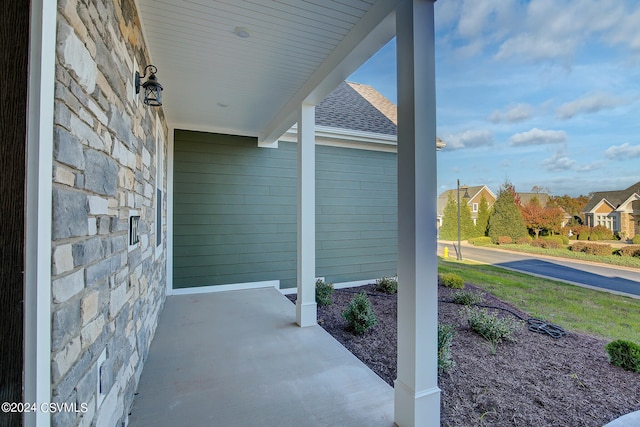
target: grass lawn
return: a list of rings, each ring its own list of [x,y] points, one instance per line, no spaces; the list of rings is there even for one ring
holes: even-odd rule
[[[465,282],[479,287],[488,292],[537,318],[559,325],[568,331],[582,332],[610,339],[626,339],[640,344],[640,300],[585,288],[547,279],[539,278],[493,266],[439,259],[439,273],[455,273],[462,277]]]

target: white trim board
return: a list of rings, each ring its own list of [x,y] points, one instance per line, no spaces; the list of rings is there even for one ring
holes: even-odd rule
[[[334,289],[341,289],[361,286],[370,284],[374,284],[376,282],[377,278],[374,279],[345,282],[333,283]],[[284,295],[293,294],[297,293],[297,287],[293,287],[291,288],[283,288],[278,290]]]
[[[255,289],[269,287],[274,287],[279,290],[280,286],[280,280],[271,280],[273,281],[252,282],[232,284],[222,285],[217,285],[193,287],[187,288],[173,289],[171,295],[189,295],[218,292],[238,290]]]
[[[26,183],[25,252],[24,337],[24,401],[40,404],[51,401],[51,268],[52,184],[54,103],[57,1],[32,0],[31,7],[29,52],[28,110]],[[40,411],[24,413],[23,422],[25,426],[40,426],[47,427],[51,425],[51,414]]]

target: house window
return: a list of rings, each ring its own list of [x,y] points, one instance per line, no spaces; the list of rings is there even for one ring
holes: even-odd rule
[[[472,207],[472,211],[474,212],[478,212],[478,203],[473,203]]]

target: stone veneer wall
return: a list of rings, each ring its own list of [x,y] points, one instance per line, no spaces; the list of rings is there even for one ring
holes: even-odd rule
[[[148,61],[134,0],[58,0],[53,179],[52,274],[52,328],[51,333],[52,401],[89,405],[86,413],[63,412],[52,415],[53,426],[95,425],[111,427],[125,423],[165,298],[166,274],[166,238],[162,238],[162,247],[157,252],[155,242],[156,129],[160,129],[163,142],[167,132],[163,111],[144,105],[141,98],[135,103],[132,87],[135,59],[141,72]],[[128,237],[129,215],[136,212],[140,215],[140,243],[130,247]],[[163,225],[166,220],[166,201],[162,207]],[[161,187],[164,193],[167,184],[163,180]]]

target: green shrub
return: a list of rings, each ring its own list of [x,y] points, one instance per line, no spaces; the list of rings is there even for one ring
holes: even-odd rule
[[[471,330],[479,334],[491,344],[493,348],[504,340],[515,341],[513,334],[516,330],[522,326],[522,322],[509,317],[500,318],[495,314],[491,314],[485,308],[473,307],[467,306],[461,310],[461,314],[466,317]]]
[[[393,294],[397,293],[398,284],[397,280],[397,276],[392,277],[383,277],[376,280],[375,289],[380,292],[383,292],[389,294]]]
[[[479,236],[481,237],[477,237],[468,239],[468,242],[476,246],[485,246],[492,245],[493,243],[492,239],[490,237],[486,236]]]
[[[555,242],[559,244],[560,245],[564,244],[564,240],[563,237],[567,238],[565,237],[567,236],[554,235],[550,235],[552,236],[545,236],[541,237],[542,240],[551,242]],[[568,242],[568,237],[567,239],[567,244]]]
[[[578,241],[571,245],[570,250],[577,252],[583,252],[591,255],[602,256],[607,256],[612,254],[612,249],[611,245],[607,244],[603,244],[583,242]]]
[[[590,240],[590,233],[586,232],[581,232],[578,236],[577,240],[581,241],[585,241]]]
[[[453,338],[455,334],[455,325],[444,325],[438,324],[438,373],[440,374],[447,371],[455,366],[455,362],[452,360],[451,353],[451,347]]]
[[[454,273],[440,273],[438,276],[439,280],[439,284],[446,287],[456,289],[460,289],[464,288],[464,282],[461,277]]]
[[[632,239],[632,243],[635,244],[640,244],[640,234],[636,234]]]
[[[466,305],[470,305],[482,303],[484,299],[483,295],[472,291],[462,290],[455,292],[452,296],[452,301],[457,304]]]
[[[564,245],[568,245],[569,243],[569,237],[565,235],[560,235],[559,237],[561,238],[563,246]]]
[[[614,240],[615,238],[614,234],[612,230],[602,225],[597,225],[591,229],[591,234],[593,237],[594,233],[597,238],[597,240]]]
[[[532,241],[531,246],[544,248],[545,249],[558,249],[563,246],[561,236],[544,236],[546,237],[541,237]]]
[[[640,246],[623,246],[625,247],[621,247],[618,251],[619,256],[640,257]]]
[[[519,237],[516,241],[516,244],[521,245],[527,245],[531,244],[533,240],[531,236],[521,236],[523,237]]]
[[[342,316],[348,323],[351,329],[358,335],[362,335],[370,328],[376,324],[377,318],[369,300],[365,292],[363,291],[352,298],[346,310],[342,312]]]
[[[499,236],[497,240],[497,243],[500,245],[509,244],[513,243],[513,239],[509,236]]]
[[[607,344],[605,348],[610,363],[623,369],[635,372],[640,372],[640,346],[630,341],[622,340],[616,340]]]
[[[332,304],[332,295],[334,291],[333,284],[328,284],[320,279],[316,280],[315,292],[316,302],[318,306],[327,306]]]
[[[612,249],[611,245],[607,244],[591,244],[586,246],[583,252],[593,255],[600,256],[607,256],[612,254]]]

